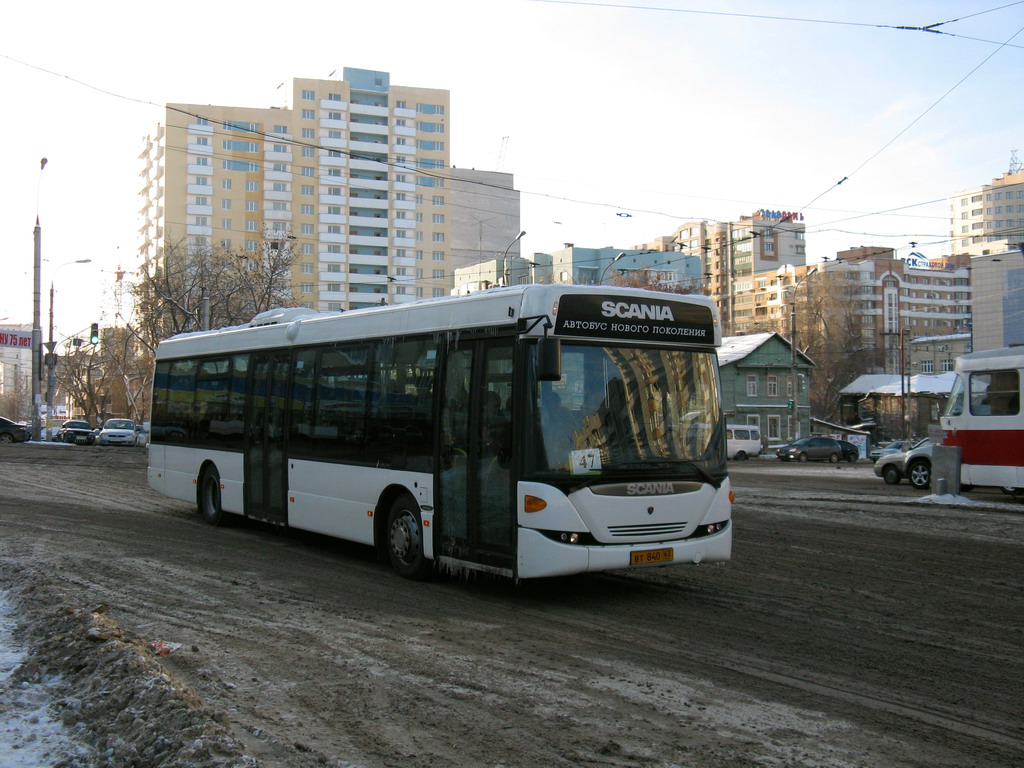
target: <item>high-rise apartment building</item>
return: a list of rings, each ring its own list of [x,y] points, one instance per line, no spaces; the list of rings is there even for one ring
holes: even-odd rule
[[[952,253],[976,256],[988,255],[1006,250],[1024,247],[1024,173],[1016,163],[1011,170],[991,183],[978,188],[961,192],[949,198]]]
[[[285,246],[293,253],[292,290],[295,303],[319,310],[342,310],[448,294],[453,284],[452,219],[449,187],[450,94],[445,90],[392,85],[387,72],[345,68],[343,80],[294,79],[290,108],[254,108],[190,104],[167,104],[165,123],[149,141],[141,156],[145,163],[143,258],[160,259],[161,248],[180,243],[197,252],[215,249],[254,254]]]
[[[640,247],[661,250],[678,250],[701,258],[706,293],[714,299],[721,313],[723,329],[727,335],[732,334],[752,316],[752,308],[738,306],[735,301],[737,294],[752,291],[754,274],[785,266],[804,265],[806,261],[805,230],[802,214],[762,209],[733,222],[697,221],[683,224],[672,234]]]

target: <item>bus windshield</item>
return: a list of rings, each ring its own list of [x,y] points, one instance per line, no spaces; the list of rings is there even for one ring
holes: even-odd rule
[[[562,380],[555,382],[534,382],[532,391],[536,443],[527,456],[528,471],[545,475],[595,476],[620,470],[660,472],[678,470],[678,463],[698,463],[716,470],[724,461],[715,352],[589,344],[562,343]]]

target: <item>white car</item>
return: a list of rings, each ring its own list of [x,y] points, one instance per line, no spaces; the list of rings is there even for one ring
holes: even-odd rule
[[[136,425],[131,419],[110,419],[105,422],[96,442],[100,445],[120,445],[135,446],[137,441]]]

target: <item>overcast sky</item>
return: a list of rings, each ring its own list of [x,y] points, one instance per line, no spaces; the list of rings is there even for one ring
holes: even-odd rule
[[[522,195],[523,255],[563,245],[628,247],[669,233],[687,219],[732,220],[761,208],[804,212],[810,263],[850,246],[879,245],[936,256],[948,253],[947,195],[986,183],[1006,172],[1016,148],[1024,160],[1024,2],[933,1],[653,0],[611,3],[540,0],[389,0],[256,4],[217,2],[39,2],[7,4],[0,40],[0,140],[5,157],[0,215],[7,234],[0,322],[32,322],[32,230],[38,213],[43,231],[43,326],[45,334],[49,286],[55,284],[57,338],[82,332],[91,321],[114,322],[114,272],[136,264],[142,138],[162,122],[165,102],[226,104],[249,107],[284,106],[293,77],[325,78],[347,66],[390,71],[392,84],[448,89],[451,93],[449,146],[455,166],[511,172]],[[93,263],[61,266],[86,257]]]

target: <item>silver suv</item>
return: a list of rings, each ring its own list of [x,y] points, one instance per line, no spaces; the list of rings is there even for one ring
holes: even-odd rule
[[[931,459],[933,444],[930,439],[926,438],[915,443],[908,451],[890,454],[880,457],[874,466],[874,473],[889,484],[898,484],[905,476],[916,489],[924,490],[929,488],[931,479]]]

